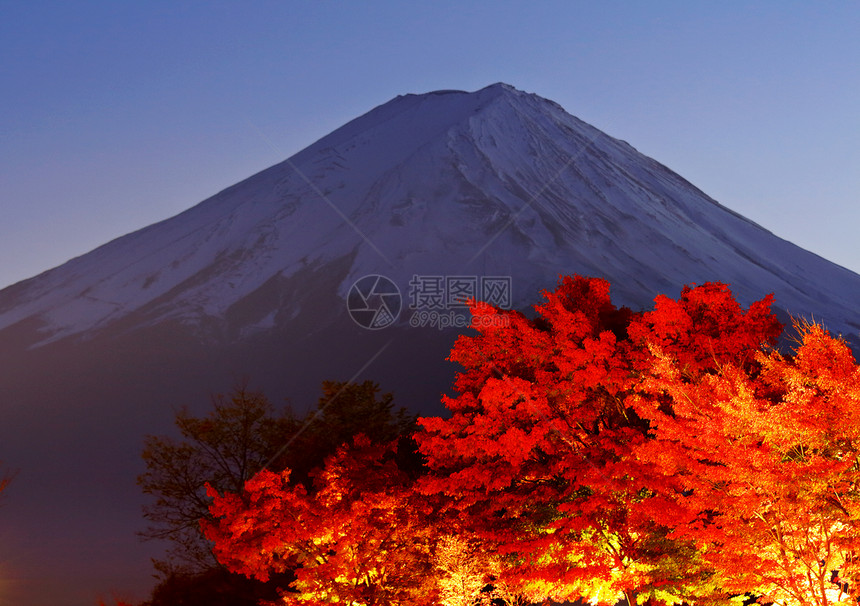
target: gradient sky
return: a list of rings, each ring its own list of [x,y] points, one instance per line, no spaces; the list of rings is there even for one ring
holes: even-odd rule
[[[445,89],[475,90],[500,80],[556,101],[568,111],[667,165],[723,204],[793,242],[860,273],[860,197],[860,2],[846,2],[423,2],[155,2],[0,0],[0,287],[34,275],[119,236],[178,213],[226,187],[293,154],[340,125],[399,94]]]

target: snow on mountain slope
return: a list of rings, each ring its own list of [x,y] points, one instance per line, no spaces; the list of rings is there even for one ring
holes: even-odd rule
[[[0,366],[2,463],[20,471],[4,502],[0,556],[6,576],[17,580],[3,591],[8,602],[33,606],[59,603],[84,606],[113,586],[150,588],[149,558],[161,551],[137,542],[142,497],[135,483],[144,434],[169,435],[175,407],[188,405],[202,413],[210,395],[246,378],[276,401],[288,396],[299,414],[315,404],[321,380],[374,380],[415,413],[442,414],[438,395],[449,388],[454,370],[445,360],[456,332],[412,328],[404,312],[398,326],[370,332],[351,322],[344,301],[352,282],[370,273],[392,277],[408,302],[412,276],[510,276],[514,306],[537,302],[539,289],[553,287],[560,273],[602,276],[611,281],[614,301],[649,308],[656,293],[676,296],[683,284],[713,280],[726,281],[745,304],[772,291],[781,310],[816,318],[857,345],[860,276],[784,241],[717,203],[666,167],[570,115],[552,102],[498,83],[474,93],[451,91],[399,97],[357,118],[296,155],[167,220],[118,239],[50,271],[0,291]]]
[[[270,309],[256,309],[252,317],[238,318],[229,311],[273,283],[309,269],[322,275],[333,262],[349,265],[335,296],[325,304],[340,305],[354,279],[376,272],[392,278],[405,294],[412,275],[511,275],[517,305],[535,301],[537,290],[552,286],[559,273],[576,273],[608,277],[620,302],[646,307],[658,292],[676,293],[683,284],[717,279],[728,283],[745,302],[775,291],[778,306],[796,315],[813,315],[847,336],[858,333],[856,303],[860,298],[860,276],[796,247],[716,203],[666,167],[570,115],[555,103],[499,83],[474,93],[453,91],[401,96],[361,116],[292,157],[224,191],[177,216],[118,239],[64,265],[0,292],[0,331],[26,320],[39,324],[35,347],[70,336],[84,337],[123,319],[127,330],[175,319],[191,327],[214,326],[229,316],[241,324],[239,334],[283,324],[296,314],[284,296],[271,298]]]

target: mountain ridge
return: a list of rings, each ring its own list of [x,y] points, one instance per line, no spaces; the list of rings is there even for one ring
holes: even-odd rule
[[[739,232],[753,230],[746,238],[778,238],[769,231],[719,203],[663,165],[564,111],[558,104],[498,82],[476,92],[446,91],[398,96],[351,121],[291,157],[237,183],[177,215],[114,240],[59,267],[0,291],[0,331],[29,317],[43,322],[32,348],[99,330],[140,311],[155,322],[173,317],[190,324],[216,321],[232,306],[278,276],[287,278],[302,268],[355,254],[358,265],[348,278],[389,268],[403,285],[405,261],[447,250],[461,259],[470,239],[498,238],[525,251],[525,256],[545,266],[569,263],[572,272],[600,274],[602,268],[589,258],[589,247],[634,261],[629,240],[641,240],[643,245],[656,244],[703,267],[733,254],[775,276],[785,272],[759,251],[744,245]],[[683,268],[677,280],[663,280],[652,270],[651,282],[668,289],[708,273]],[[657,291],[651,286],[646,300],[615,279],[625,303],[645,305]],[[455,219],[448,226],[434,211],[429,205],[443,205]],[[710,239],[714,251],[706,264],[695,250]],[[382,212],[394,228],[412,229],[404,238],[378,221]],[[419,220],[431,226],[435,239],[414,226]],[[466,257],[492,254],[490,242]],[[782,254],[797,257],[797,252],[778,244]],[[623,274],[625,262],[615,259],[614,270]],[[342,299],[349,286],[345,281],[337,291]],[[457,265],[450,261],[440,264],[448,272]],[[808,299],[799,312],[811,312]],[[523,285],[534,290],[538,280]],[[628,191],[611,195],[618,186]],[[741,283],[742,294],[752,285]],[[637,233],[634,223],[646,226]]]

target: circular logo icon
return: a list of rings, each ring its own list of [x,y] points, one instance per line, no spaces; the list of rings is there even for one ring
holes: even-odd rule
[[[402,303],[401,294],[396,284],[385,276],[373,274],[358,279],[350,288],[347,298],[347,305],[351,318],[361,327],[372,330],[382,329],[394,323],[400,314]]]

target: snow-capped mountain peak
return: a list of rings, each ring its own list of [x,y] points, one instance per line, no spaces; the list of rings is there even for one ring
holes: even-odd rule
[[[81,257],[0,293],[0,330],[27,320],[39,326],[35,346],[92,332],[122,322],[125,331],[173,320],[191,327],[218,327],[240,302],[268,292],[269,302],[248,317],[232,314],[230,335],[270,328],[294,317],[286,284],[301,271],[325,272],[336,263],[340,273],[336,293],[342,300],[353,280],[370,273],[385,273],[404,288],[413,274],[500,274],[512,276],[522,304],[564,272],[609,277],[623,302],[645,306],[658,291],[674,291],[685,283],[718,280],[729,282],[742,297],[753,299],[774,290],[778,303],[798,314],[827,315],[839,330],[849,332],[851,307],[860,295],[859,277],[798,248],[716,203],[676,174],[630,147],[566,113],[555,103],[499,82],[475,92],[446,91],[400,96],[351,121],[294,156],[231,187],[179,215],[113,241]]]

